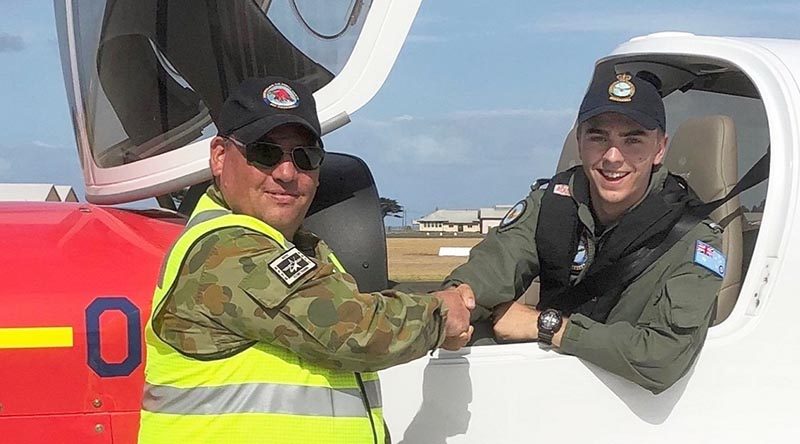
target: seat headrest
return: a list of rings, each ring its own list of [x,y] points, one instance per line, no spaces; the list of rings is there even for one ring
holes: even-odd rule
[[[689,118],[679,126],[670,140],[664,164],[671,172],[684,178],[703,201],[708,202],[722,197],[735,186],[738,179],[738,150],[733,120],[729,116],[714,115]]]

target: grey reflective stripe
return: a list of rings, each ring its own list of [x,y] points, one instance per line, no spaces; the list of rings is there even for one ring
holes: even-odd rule
[[[223,209],[215,209],[213,210],[206,210],[199,213],[192,217],[189,221],[185,227],[184,232],[193,227],[199,224],[225,215],[232,214],[230,211]]]
[[[381,389],[379,380],[374,380],[372,381],[364,381],[364,390],[365,390],[368,402],[371,408],[375,408],[382,407],[382,400]]]
[[[170,248],[165,257],[165,259],[162,264],[158,280],[158,286],[163,288],[163,281],[166,271],[168,260],[165,260],[170,257],[181,236],[193,227],[199,224],[231,213],[230,211],[222,209],[217,210],[209,210],[203,211],[191,218],[181,233]]]
[[[253,383],[208,387],[180,388],[150,384],[146,383],[143,401],[143,410],[158,413],[196,415],[214,415],[238,413],[269,413],[336,417],[366,417],[366,408],[358,388],[338,389],[281,384]],[[367,392],[379,390],[379,386],[370,381]],[[371,403],[372,408],[380,406]],[[379,393],[376,401],[380,403]]]

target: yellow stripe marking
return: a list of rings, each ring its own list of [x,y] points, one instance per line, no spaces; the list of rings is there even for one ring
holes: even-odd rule
[[[40,348],[68,348],[73,347],[73,331],[72,327],[47,327],[27,328],[0,328],[0,349],[17,349]]]

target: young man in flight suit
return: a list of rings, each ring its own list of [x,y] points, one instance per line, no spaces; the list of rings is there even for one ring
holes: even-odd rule
[[[415,359],[438,347],[457,349],[470,338],[469,311],[475,304],[453,291],[436,295],[413,295],[396,292],[362,293],[325,243],[300,227],[319,184],[319,169],[324,156],[315,102],[311,92],[299,83],[275,77],[245,80],[224,103],[216,123],[219,135],[211,140],[210,167],[215,181],[201,198],[186,227],[166,257],[153,300],[153,314],[145,329],[147,354],[139,443],[382,443],[386,439],[377,371]]]
[[[660,94],[652,83],[626,73],[597,74],[579,109],[577,135],[581,165],[555,176],[545,189],[535,187],[471,253],[469,261],[455,270],[445,281],[445,287],[459,285],[463,292],[473,291],[478,305],[472,318],[492,318],[495,338],[506,341],[541,341],[564,353],[574,355],[634,382],[657,394],[668,388],[689,370],[705,339],[724,272],[725,258],[720,252],[720,229],[707,220],[693,227],[639,275],[609,291],[597,291],[594,278],[624,275],[612,266],[636,250],[657,246],[680,218],[694,196],[684,183],[661,167],[667,145],[665,109]],[[514,301],[538,275],[541,282],[540,303],[534,308]]]

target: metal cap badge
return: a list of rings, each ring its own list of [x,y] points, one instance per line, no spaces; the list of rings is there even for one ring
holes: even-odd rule
[[[618,73],[614,71],[614,66],[601,66],[597,68],[590,86],[581,104],[578,115],[578,124],[601,114],[610,112],[622,114],[634,120],[648,130],[659,128],[666,131],[666,118],[664,106],[659,90],[652,82],[640,76],[646,72],[636,73],[626,72]],[[651,73],[646,73],[651,77],[656,77]]]
[[[630,102],[636,91],[635,85],[631,82],[632,76],[627,73],[622,73],[617,75],[617,80],[610,84],[608,88],[609,96],[609,100],[620,102]]]

